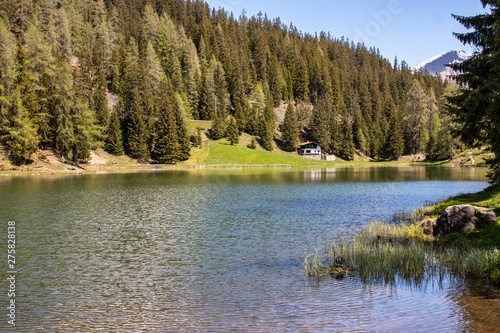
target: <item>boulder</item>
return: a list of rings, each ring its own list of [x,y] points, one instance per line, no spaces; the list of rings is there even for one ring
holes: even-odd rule
[[[496,220],[496,216],[494,211],[490,209],[468,205],[458,205],[454,206],[451,206],[446,209],[436,221],[432,220],[423,221],[422,226],[425,232],[434,236],[445,235],[453,231],[456,231],[462,229],[475,229],[486,225]]]
[[[421,222],[421,226],[423,229],[424,234],[428,235],[432,235],[433,233],[434,227],[436,226],[438,218],[430,218],[428,217]]]

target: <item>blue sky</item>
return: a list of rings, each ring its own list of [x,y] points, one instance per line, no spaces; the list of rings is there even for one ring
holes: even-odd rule
[[[400,61],[404,60],[412,67],[442,52],[454,49],[465,50],[471,50],[469,46],[464,46],[453,36],[451,32],[466,32],[465,28],[453,19],[450,14],[469,16],[486,12],[479,0],[310,0],[306,1],[288,0],[204,0],[213,8],[224,8],[238,18],[244,9],[248,17],[255,16],[260,10],[272,19],[280,17],[281,21],[287,25],[291,23],[301,31],[313,34],[322,31],[330,32],[333,37],[338,38],[343,36],[355,42],[363,42],[368,46],[378,47],[382,55],[392,61],[396,55]]]

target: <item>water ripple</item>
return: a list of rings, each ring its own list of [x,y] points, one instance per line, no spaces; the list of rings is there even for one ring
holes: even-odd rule
[[[234,171],[178,172],[126,175],[87,176],[71,178],[16,179],[0,182],[1,220],[16,220],[18,229],[20,268],[19,283],[19,331],[115,331],[202,332],[225,331],[258,332],[343,332],[404,331],[420,332],[439,331],[484,331],[498,327],[500,308],[496,297],[484,298],[484,292],[455,286],[450,281],[417,289],[406,285],[363,284],[354,276],[338,280],[309,281],[301,274],[301,266],[304,255],[340,239],[350,237],[369,221],[389,219],[394,211],[405,210],[461,192],[479,190],[487,185],[483,182],[445,181],[457,175],[437,170],[435,177],[428,169],[362,171],[338,169],[313,171]],[[478,309],[496,309],[484,317]],[[474,177],[461,172],[460,177]]]

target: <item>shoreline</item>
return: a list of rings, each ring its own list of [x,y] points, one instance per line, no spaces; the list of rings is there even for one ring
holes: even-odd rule
[[[359,234],[349,241],[333,245],[325,261],[320,258],[317,252],[309,255],[304,259],[303,267],[306,275],[319,277],[329,273],[343,275],[350,271],[358,271],[365,281],[381,278],[393,281],[398,276],[409,277],[411,281],[417,281],[429,271],[433,274],[445,267],[453,274],[457,274],[462,278],[476,280],[487,279],[495,286],[500,286],[500,184],[492,184],[480,192],[458,195],[428,206],[418,208],[401,217],[398,223],[385,222],[373,222],[362,229]],[[449,206],[466,204],[493,209],[497,217],[496,221],[480,228],[470,230],[464,229],[452,232],[444,236],[436,237],[426,235],[421,223],[425,218],[425,212],[433,212],[437,215]],[[350,263],[344,267],[335,263],[337,257]],[[422,253],[427,254],[423,257],[419,257]],[[379,255],[372,255],[378,251]],[[433,244],[438,246],[427,246]]]
[[[278,164],[201,164],[197,165],[183,164],[174,164],[170,165],[164,164],[97,165],[92,165],[82,164],[78,166],[70,165],[65,169],[51,169],[37,170],[37,168],[29,169],[16,168],[9,170],[0,170],[0,177],[22,177],[52,175],[66,175],[70,176],[96,174],[131,173],[185,170],[222,169],[254,169],[265,168],[288,169],[299,169],[303,168],[310,169],[344,168],[355,167],[432,167],[455,168],[486,168],[489,166],[483,165],[478,165],[474,166],[466,165],[451,165],[444,162],[410,162],[406,163],[396,162],[337,162],[330,165],[300,165]]]

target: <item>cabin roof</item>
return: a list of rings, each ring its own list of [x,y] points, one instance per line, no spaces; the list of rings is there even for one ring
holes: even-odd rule
[[[299,144],[299,148],[300,147],[310,144],[314,144],[321,147],[323,146],[321,145],[320,144],[315,142],[309,141],[310,142],[306,142]]]

